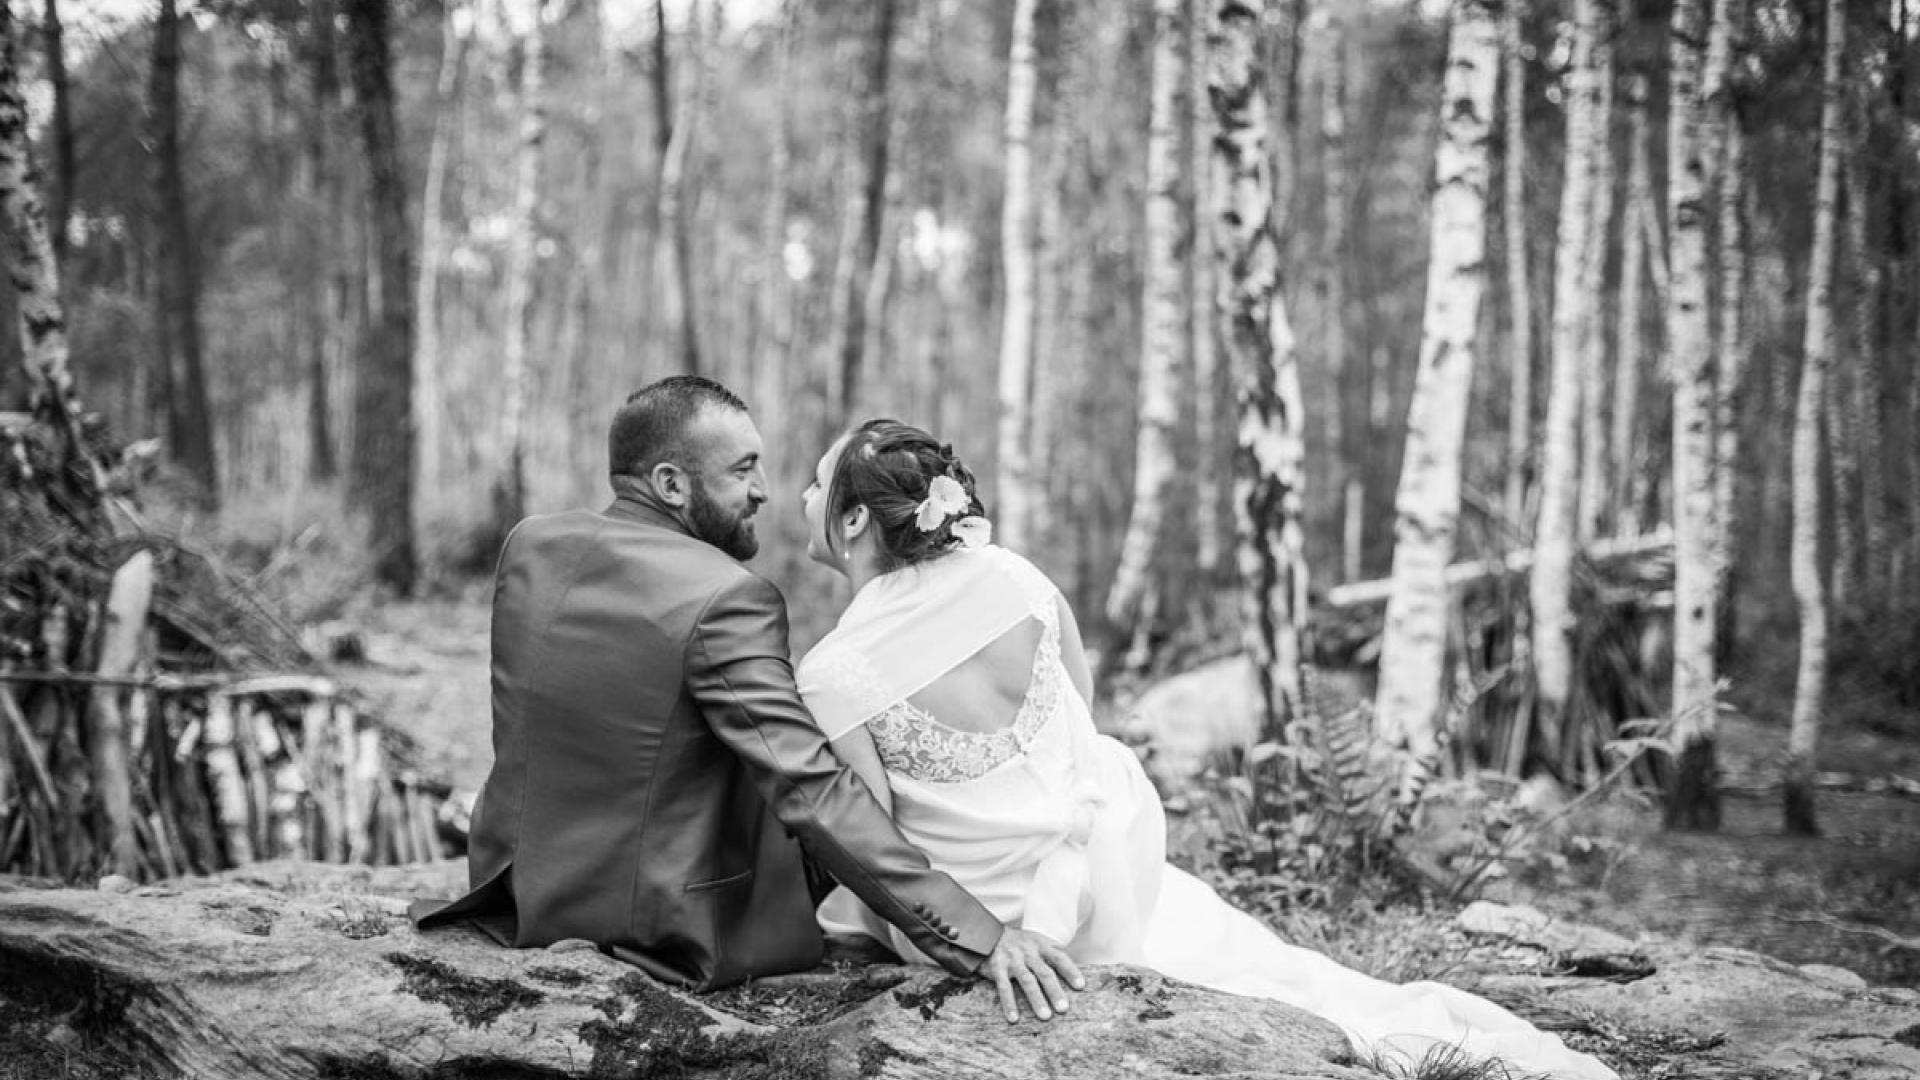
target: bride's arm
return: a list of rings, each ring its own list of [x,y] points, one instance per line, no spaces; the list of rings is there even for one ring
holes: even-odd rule
[[[864,724],[860,724],[843,734],[830,740],[832,750],[868,787],[890,818],[893,813],[893,800],[884,768],[870,734]]]
[[[1091,708],[1093,701],[1092,677],[1080,631],[1071,608],[1063,594],[1056,599],[1059,613],[1062,658],[1072,683],[1083,700]]]

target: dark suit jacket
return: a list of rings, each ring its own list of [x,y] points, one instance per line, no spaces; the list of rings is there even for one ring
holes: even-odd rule
[[[816,965],[823,950],[796,836],[821,866],[955,973],[972,973],[996,944],[1002,924],[901,836],[862,782],[833,755],[798,697],[791,670],[784,599],[773,585],[640,503],[620,498],[604,513],[577,511],[527,519],[508,538],[499,565],[493,611],[492,664],[494,765],[475,808],[470,839],[470,894],[448,905],[415,904],[421,929],[470,918],[513,946],[542,946],[566,938],[586,939],[664,980],[706,989]]]

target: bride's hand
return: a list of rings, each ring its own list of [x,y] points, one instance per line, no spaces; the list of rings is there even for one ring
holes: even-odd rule
[[[1066,1012],[1070,1004],[1061,982],[1062,978],[1076,990],[1085,988],[1085,980],[1063,947],[1048,938],[1008,924],[994,949],[978,972],[980,977],[994,982],[1008,1022],[1018,1022],[1018,1000],[1012,985],[1016,980],[1023,989],[1036,1016],[1043,1021],[1050,1019],[1054,1012]]]

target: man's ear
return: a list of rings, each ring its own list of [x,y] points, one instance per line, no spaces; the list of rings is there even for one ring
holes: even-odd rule
[[[646,479],[654,494],[662,503],[677,508],[684,508],[689,504],[691,497],[691,477],[677,465],[670,462],[657,463],[647,474]]]

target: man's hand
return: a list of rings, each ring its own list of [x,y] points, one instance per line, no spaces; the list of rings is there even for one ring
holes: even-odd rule
[[[1048,938],[1008,924],[993,951],[977,971],[980,978],[994,981],[1008,1023],[1017,1022],[1019,1017],[1017,998],[1013,986],[1016,981],[1023,988],[1036,1016],[1043,1021],[1050,1019],[1054,1011],[1066,1012],[1070,1004],[1061,983],[1062,978],[1075,990],[1085,989],[1085,980],[1063,947]]]

